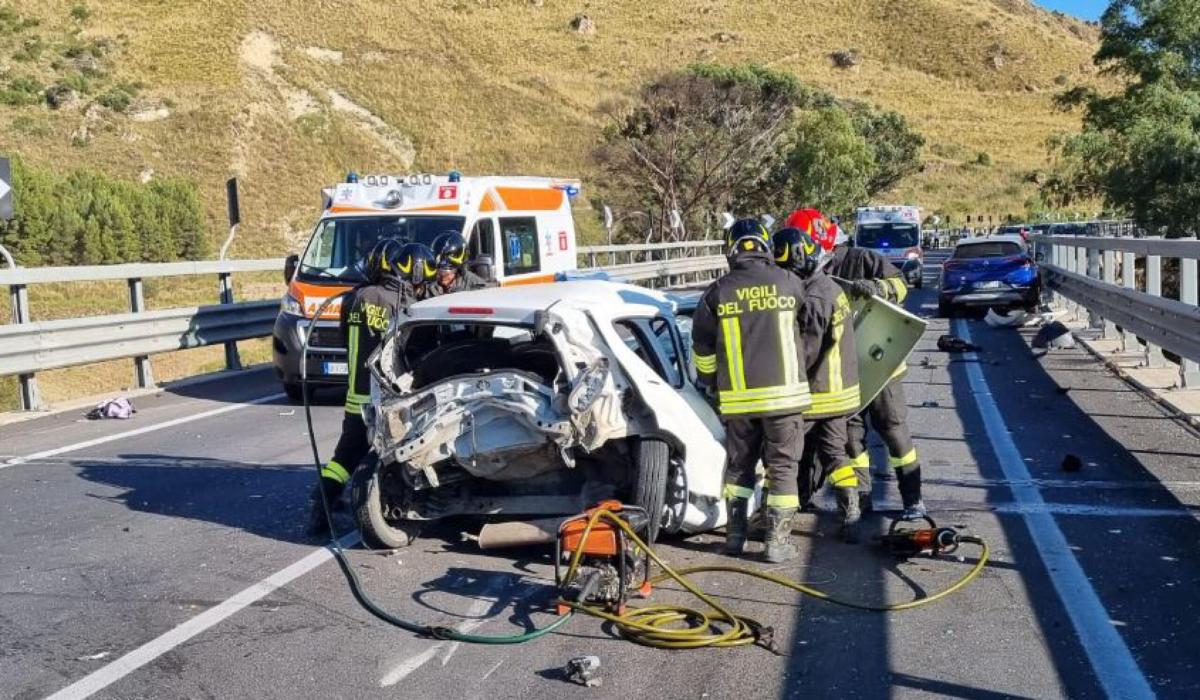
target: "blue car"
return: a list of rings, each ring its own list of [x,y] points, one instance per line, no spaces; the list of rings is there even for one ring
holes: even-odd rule
[[[979,309],[996,308],[1005,310],[1016,308],[1035,310],[1039,302],[1041,289],[1038,268],[1020,235],[995,235],[989,237],[964,239],[956,245],[952,255],[943,266],[941,274],[938,309],[941,316],[950,318],[959,308],[972,307]]]

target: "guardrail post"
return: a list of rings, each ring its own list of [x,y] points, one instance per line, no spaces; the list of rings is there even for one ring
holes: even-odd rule
[[[154,381],[151,362],[148,356],[134,356],[137,384],[139,388],[149,388],[154,386]],[[131,278],[127,280],[129,288],[131,312],[138,313],[145,311],[145,305],[143,283],[142,278]]]
[[[1136,257],[1134,252],[1124,251],[1122,258],[1122,283],[1125,288],[1131,291],[1136,290]],[[1138,343],[1136,335],[1127,329],[1123,329],[1121,341],[1122,341],[1122,350],[1128,352],[1137,348]]]
[[[1157,255],[1148,255],[1146,259],[1146,293],[1156,297],[1162,297],[1161,256]],[[1145,358],[1144,363],[1146,367],[1155,368],[1161,368],[1166,366],[1166,361],[1161,347],[1147,341]]]
[[[231,282],[231,272],[219,273],[220,304],[230,304],[234,303],[232,283]],[[229,341],[225,343],[225,354],[226,368],[229,370],[241,369],[240,359],[238,354],[236,341]]]
[[[1111,250],[1103,250],[1103,268],[1102,273],[1104,282],[1110,284],[1116,285],[1115,266],[1115,252]],[[1105,319],[1103,323],[1103,338],[1108,339],[1113,339],[1116,335],[1116,326],[1110,321]]]
[[[1197,270],[1197,258],[1181,258],[1180,263],[1181,274],[1180,287],[1180,301],[1190,305],[1197,305],[1198,301]],[[1180,386],[1187,388],[1194,388],[1200,386],[1200,369],[1196,362],[1183,358],[1180,365]]]
[[[1072,272],[1079,275],[1085,275],[1087,268],[1087,249],[1081,246],[1071,248],[1070,256],[1073,263]],[[1079,303],[1074,303],[1074,318],[1077,322],[1083,313],[1087,311],[1086,305]]]
[[[1098,249],[1089,248],[1087,251],[1087,257],[1086,276],[1092,279],[1100,280],[1100,253]],[[1096,329],[1102,327],[1103,321],[1099,314],[1089,308],[1088,321],[1089,328]]]
[[[22,410],[37,410],[43,407],[35,373],[18,375],[19,382],[20,406]],[[14,323],[19,324],[29,323],[31,319],[29,307],[28,292],[25,285],[10,285],[13,319]]]

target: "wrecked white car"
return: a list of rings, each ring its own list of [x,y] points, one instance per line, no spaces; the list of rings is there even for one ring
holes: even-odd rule
[[[644,507],[652,514],[651,537],[660,532],[697,532],[724,525],[725,513],[720,496],[725,455],[721,423],[694,383],[694,372],[669,299],[654,290],[603,281],[579,281],[481,290],[421,301],[370,361],[374,382],[372,401],[364,412],[372,443],[372,459],[356,473],[353,499],[360,528],[369,544],[388,547],[408,545],[421,522],[453,515],[544,517],[577,513],[603,499],[614,498]]]

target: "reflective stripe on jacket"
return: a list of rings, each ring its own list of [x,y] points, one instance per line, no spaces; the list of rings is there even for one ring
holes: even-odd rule
[[[840,286],[823,272],[816,272],[805,284],[807,291],[801,325],[801,331],[807,353],[806,366],[812,397],[812,406],[804,412],[805,418],[823,418],[854,414],[859,410],[861,401],[859,383],[857,353],[850,302]]]
[[[694,315],[692,334],[695,365],[702,381],[717,389],[720,414],[725,417],[758,417],[799,413],[812,404],[808,383],[802,367],[804,344],[799,331],[799,314],[803,309],[804,286],[797,276],[775,265],[768,253],[753,251],[741,253],[733,262],[731,271],[708,287]]]

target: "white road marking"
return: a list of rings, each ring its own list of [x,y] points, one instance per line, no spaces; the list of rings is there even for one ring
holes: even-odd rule
[[[419,653],[401,661],[381,678],[380,687],[388,687],[396,684],[444,651],[441,665],[445,666],[462,643],[455,641],[443,640]],[[490,582],[471,605],[465,615],[470,619],[455,626],[458,631],[466,633],[478,628],[492,618],[483,617],[497,601],[495,597],[508,584],[504,579],[498,578]],[[526,584],[524,593],[512,596],[515,601],[537,589]]]
[[[250,406],[268,403],[284,397],[282,392],[240,403],[232,404],[218,408],[134,429],[28,455],[12,458],[0,463],[0,469],[16,466],[65,454],[130,437],[141,435],[236,411]]]
[[[1106,695],[1113,699],[1154,698],[1155,694],[1110,617],[1052,514],[1045,512],[1029,512],[1022,514],[1031,538],[1045,566],[1049,577],[1075,629],[1077,636]],[[1016,501],[1020,504],[1036,507],[1045,505],[1040,491],[1031,482],[1031,476],[997,406],[975,353],[965,353],[963,364],[975,403],[982,418],[989,441]],[[955,328],[962,339],[971,343],[969,326],[963,319],[956,319]]]
[[[47,700],[81,700],[101,690],[184,643],[333,558],[332,549],[327,546],[314,551],[307,556],[181,624],[50,696]],[[342,547],[352,547],[360,541],[359,533],[355,532],[342,537],[339,541]]]

